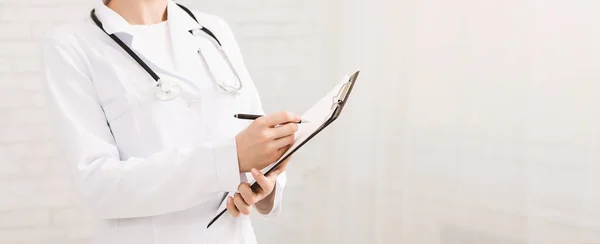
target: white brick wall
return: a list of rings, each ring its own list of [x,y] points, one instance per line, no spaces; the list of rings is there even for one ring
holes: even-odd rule
[[[55,146],[43,92],[43,79],[39,40],[52,26],[85,18],[92,6],[93,0],[0,0],[0,88],[0,188],[0,244],[81,244],[89,242],[90,220],[78,203],[59,151]],[[315,0],[300,1],[296,0],[264,0],[256,1],[234,0],[224,1],[216,0],[198,1],[188,0],[179,2],[196,9],[221,15],[229,21],[237,35],[248,65],[263,98],[267,111],[287,109],[298,112],[303,111],[316,96],[326,90],[332,83],[323,78],[330,75],[327,67],[331,65],[328,45],[333,34],[327,31],[328,23],[324,20],[331,4]],[[285,229],[277,235],[261,234],[266,222],[259,219],[256,223],[262,243],[277,243],[286,234]],[[302,201],[295,201],[293,192],[302,190],[292,183],[288,194],[290,209],[301,205]],[[279,224],[293,216],[289,213],[276,220]],[[308,94],[309,86],[322,92]],[[291,173],[290,178],[303,178]],[[299,156],[297,161],[309,161]],[[310,160],[313,165],[319,162]],[[273,222],[268,226],[276,226]]]
[[[0,129],[0,243],[6,244],[21,243],[57,243],[85,243],[86,235],[80,235],[82,226],[88,226],[85,221],[69,222],[64,220],[64,209],[78,209],[67,175],[60,165],[60,157],[52,141],[53,134],[48,119],[42,87],[42,81],[39,39],[42,35],[39,26],[47,22],[46,16],[52,23],[74,17],[69,13],[63,14],[46,1],[2,1],[0,3],[0,85],[4,87],[0,92]],[[52,1],[58,4],[68,4],[64,1]]]

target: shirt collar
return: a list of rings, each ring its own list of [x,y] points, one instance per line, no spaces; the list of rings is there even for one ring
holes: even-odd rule
[[[108,34],[121,33],[126,33],[132,35],[131,26],[124,18],[114,11],[106,6],[107,0],[97,0],[95,8],[97,17],[102,23],[104,29]],[[173,1],[169,0],[167,8],[168,24],[172,27],[176,26],[178,30],[183,30],[187,31],[202,27],[198,23]]]

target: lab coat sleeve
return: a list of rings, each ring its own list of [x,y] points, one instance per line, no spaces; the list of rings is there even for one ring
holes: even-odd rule
[[[240,174],[238,166],[236,145],[234,137],[223,143],[186,148],[173,149],[157,152],[145,158],[131,158],[121,161],[118,149],[107,122],[92,81],[84,54],[78,47],[76,39],[61,35],[57,37],[49,36],[44,42],[44,54],[45,72],[47,80],[48,101],[52,108],[57,131],[57,136],[66,152],[66,158],[70,165],[70,169],[77,187],[93,214],[105,219],[153,216],[191,208],[220,193],[235,191],[240,183]]]
[[[238,57],[240,58],[239,62],[242,75],[245,81],[245,85],[249,86],[255,91],[257,103],[256,114],[264,114],[264,110],[260,101],[260,97],[256,87],[243,60],[243,56],[240,49],[232,30],[227,22],[223,19],[217,16],[212,16],[217,19],[219,24],[220,36],[224,36],[224,46],[232,52],[234,57]],[[282,198],[283,192],[287,179],[285,172],[284,172],[278,176],[277,181],[276,188],[274,194],[275,194],[274,205],[272,211],[266,216],[277,216],[281,212],[282,208]],[[195,13],[197,15],[201,13]],[[248,176],[251,177],[250,173]]]

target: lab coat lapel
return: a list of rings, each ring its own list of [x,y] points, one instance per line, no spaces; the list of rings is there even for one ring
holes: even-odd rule
[[[198,47],[197,42],[194,38],[189,32],[182,30],[177,30],[180,28],[174,27],[171,31],[171,36],[173,48],[173,53],[175,64],[176,70],[179,74],[188,79],[193,80],[193,77],[197,76],[199,67],[198,58]]]
[[[170,2],[174,4],[169,4],[169,12],[170,34],[176,70],[179,74],[189,80],[193,80],[198,74],[199,64],[197,61],[199,56],[198,55],[199,45],[196,38],[188,31],[195,29],[202,27],[189,15],[175,4]]]

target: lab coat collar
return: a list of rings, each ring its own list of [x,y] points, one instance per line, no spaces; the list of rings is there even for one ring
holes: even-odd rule
[[[130,26],[128,22],[117,13],[111,9],[106,6],[107,0],[98,0],[95,5],[95,13],[98,19],[102,22],[102,26],[107,33],[111,34],[123,32],[128,33],[130,32]]]
[[[124,18],[114,11],[106,6],[107,0],[98,0],[95,7],[97,16],[102,23],[105,30],[108,34],[121,33],[125,33],[134,37],[131,31],[131,26]],[[168,21],[170,28],[174,27],[180,31],[187,31],[202,27],[173,1],[169,0],[167,8]]]
[[[169,0],[167,7],[168,22],[170,34],[171,43],[176,66],[176,70],[168,70],[157,65],[153,60],[148,58],[142,53],[137,54],[144,59],[153,69],[160,70],[171,74],[179,76],[190,81],[197,71],[194,67],[188,67],[187,62],[194,58],[198,58],[198,53],[197,41],[194,36],[189,31],[193,29],[203,28],[196,21],[173,1]],[[133,50],[137,50],[137,47],[134,34],[131,29],[131,25],[122,17],[117,13],[106,6],[104,0],[98,0],[96,8],[96,14],[102,23],[105,30],[108,34],[125,34],[121,40],[127,45],[131,47]]]
[[[185,11],[180,7],[173,1],[169,0],[168,7],[167,6],[168,21],[171,28],[175,27],[182,31],[190,33],[188,32],[189,30],[202,28],[202,26],[198,23]]]

